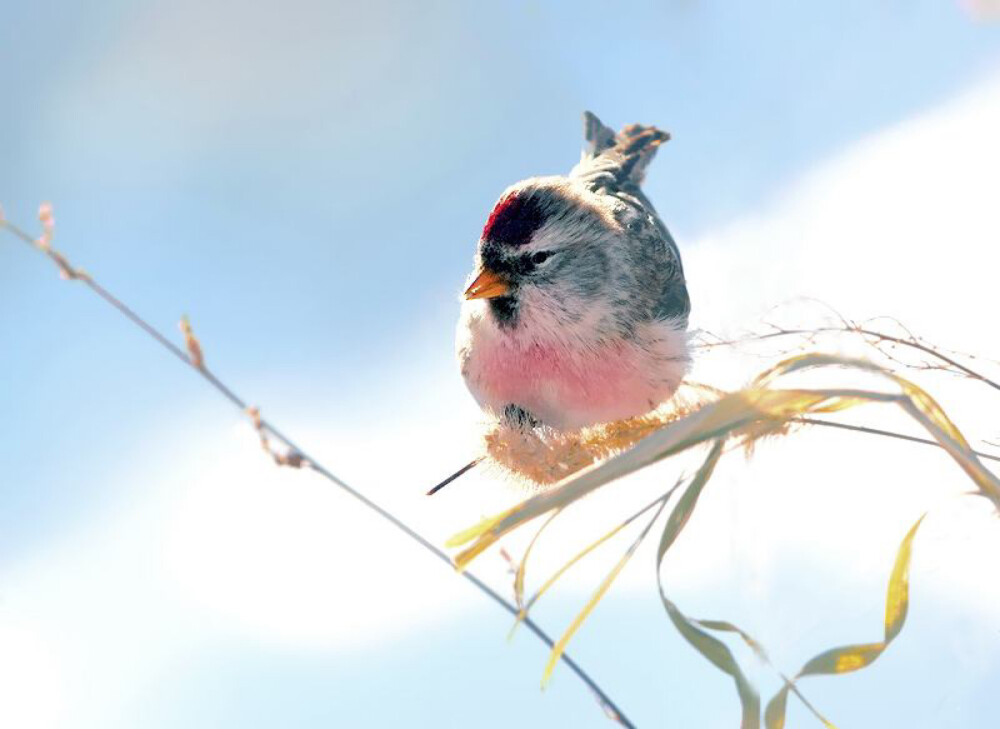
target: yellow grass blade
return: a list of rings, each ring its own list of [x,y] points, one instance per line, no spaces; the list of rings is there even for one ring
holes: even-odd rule
[[[767,652],[759,642],[737,626],[727,621],[709,620],[692,620],[695,624],[710,630],[735,633],[754,651],[758,658],[773,668],[773,664]],[[838,729],[835,725],[821,714],[805,697],[794,683],[779,671],[778,672],[785,684],[784,688],[779,692],[781,705],[783,707],[789,691],[793,691],[815,717],[828,729]],[[782,708],[782,723],[784,709]],[[767,720],[765,715],[765,725]]]
[[[729,649],[725,644],[705,632],[689,619],[667,598],[662,585],[662,581],[658,579],[661,600],[672,622],[685,640],[715,666],[733,678],[742,707],[742,729],[755,729],[759,728],[760,706],[759,695],[746,678]],[[659,577],[663,558],[689,521],[704,486],[710,478],[722,453],[724,439],[720,438],[716,442],[669,516],[661,537],[657,554],[657,573]]]
[[[980,488],[984,495],[1000,509],[1000,480],[983,466],[960,431],[930,394],[914,383],[867,361],[831,355],[811,353],[796,356],[785,360],[756,378],[755,385],[766,385],[780,375],[809,368],[835,365],[864,370],[884,376],[899,386],[907,399],[899,401],[902,407],[927,429],[939,441]]]
[[[912,550],[912,544],[918,529],[927,515],[923,514],[908,532],[899,548],[890,578],[887,593],[885,621],[885,640],[888,645],[900,632],[905,622],[908,610],[909,586],[909,572]]]
[[[902,630],[908,610],[909,586],[909,569],[912,550],[912,543],[921,524],[925,518],[925,514],[911,527],[900,544],[888,584],[884,628],[884,637],[881,642],[843,646],[825,651],[810,659],[792,680],[786,682],[786,686],[772,698],[765,710],[765,729],[783,729],[788,694],[790,690],[798,692],[794,683],[802,677],[810,675],[834,675],[856,671],[869,665],[881,655]]]
[[[947,416],[938,403],[924,390],[912,382],[901,377],[895,376],[893,378],[910,398],[914,406],[927,416],[930,420],[940,427],[947,435],[965,449],[972,448],[955,425]]]
[[[742,712],[741,729],[760,729],[760,701],[759,696],[744,674],[727,646],[697,627],[695,623],[680,612],[664,593],[661,586],[660,592],[661,598],[668,615],[678,631],[694,648],[719,669],[733,678],[741,704]]]
[[[550,680],[555,667],[565,650],[570,640],[600,601],[644,539],[661,513],[667,501],[664,497],[652,518],[644,528],[622,557],[604,579],[581,611],[575,618],[569,627],[553,647],[543,673],[541,684],[544,689]]]
[[[867,360],[822,353],[805,353],[787,358],[761,373],[753,381],[754,386],[768,386],[782,376],[796,372],[821,367],[834,366],[858,369],[884,375],[889,374],[885,369]]]
[[[721,456],[724,443],[724,439],[719,439],[714,444],[708,455],[675,507],[671,512],[662,533],[657,553],[657,566],[658,570],[667,551],[688,522],[703,488],[711,476]]]
[[[456,547],[478,538],[487,532],[509,512],[504,513],[482,519],[478,524],[457,533],[451,537],[445,542],[445,546],[450,547]]]
[[[516,618],[515,626],[521,622],[527,614],[528,610],[540,599],[543,594],[574,565],[597,548],[616,535],[630,522],[624,522],[589,545],[564,564],[543,583],[528,602],[522,609]]]
[[[517,627],[524,619],[533,606],[558,579],[583,558],[612,538],[637,519],[659,504],[661,510],[667,501],[682,481],[679,480],[675,485],[664,494],[641,509],[626,519],[597,540],[586,547],[564,564],[544,582],[526,604],[518,603],[520,610],[508,635],[508,640],[512,637]],[[542,528],[554,519],[561,510],[552,515]],[[532,545],[530,544],[524,555],[526,559]]]
[[[926,401],[919,405],[911,400],[907,400],[902,403],[902,408],[924,426],[975,483],[979,487],[981,495],[991,500],[1000,512],[1000,480],[985,467],[968,445],[964,438],[958,433],[960,440],[952,437],[950,431],[956,428],[942,412],[925,412]]]
[[[764,716],[765,729],[784,729],[786,720],[787,699],[790,688],[790,684],[786,683],[784,687],[769,701],[765,709]]]
[[[535,534],[529,543],[520,561],[515,575],[514,584],[515,601],[520,611],[517,622],[519,623],[525,613],[524,598],[523,600],[526,569],[527,563],[532,550],[542,533],[551,522],[561,513],[561,509],[554,512],[542,525]]]
[[[727,621],[711,620],[697,619],[699,620],[691,620],[698,626],[711,630],[721,632],[729,632],[737,634],[754,652],[761,660],[770,663],[769,657],[761,644],[744,631],[737,626]]]

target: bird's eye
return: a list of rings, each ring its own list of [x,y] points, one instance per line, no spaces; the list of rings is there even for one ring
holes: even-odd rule
[[[551,252],[543,251],[539,251],[532,254],[530,258],[531,263],[538,265],[544,262],[552,255]]]

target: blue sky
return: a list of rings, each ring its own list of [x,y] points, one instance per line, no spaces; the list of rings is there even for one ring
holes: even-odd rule
[[[475,413],[451,359],[457,300],[484,217],[502,188],[526,175],[565,172],[579,156],[581,111],[590,108],[611,124],[656,123],[674,134],[652,167],[646,189],[680,243],[692,280],[695,326],[730,324],[792,294],[844,291],[843,280],[810,278],[810,265],[839,245],[816,242],[861,215],[846,209],[840,222],[823,201],[858,201],[849,190],[865,173],[905,164],[923,184],[912,198],[951,201],[946,191],[970,190],[921,228],[947,231],[969,218],[961,204],[998,182],[965,146],[950,155],[948,146],[982,130],[972,123],[999,86],[1000,30],[948,2],[714,3],[680,0],[621,8],[605,3],[457,3],[185,2],[24,3],[5,9],[0,32],[0,201],[10,218],[30,225],[39,201],[55,203],[58,246],[157,325],[173,333],[180,314],[190,314],[211,366],[337,472],[442,537],[512,496],[475,497],[487,479],[470,478],[463,492],[432,508],[415,496],[469,454]],[[30,713],[40,726],[363,726],[604,724],[583,690],[564,674],[542,695],[536,689],[545,653],[524,636],[505,644],[507,618],[344,499],[269,468],[223,402],[80,288],[60,283],[45,262],[12,240],[0,241],[0,409],[7,414],[0,452],[0,631],[35,668],[13,669],[52,711]],[[643,726],[665,717],[680,726],[733,726],[736,712],[730,688],[672,635],[644,567],[573,643],[573,650]],[[907,704],[906,680],[933,687],[916,669],[835,680],[824,704],[836,718],[863,709],[909,712],[907,726],[991,726],[985,704],[1000,665],[988,652],[935,702]],[[925,596],[941,610],[924,618],[924,640],[892,648],[918,665],[940,645],[947,656],[973,654],[945,628],[969,624],[968,635],[987,636],[996,619],[944,591]],[[883,277],[845,285],[880,312],[895,299],[932,331],[966,331],[934,317],[921,291]],[[838,619],[877,636],[883,575],[877,572],[843,589],[867,588],[873,604]],[[908,207],[899,195],[863,217],[870,232],[899,224]],[[542,614],[554,632],[569,618],[596,572]],[[872,254],[890,258],[905,249],[903,238],[873,236]],[[809,586],[801,566],[791,565],[767,589]],[[699,584],[689,595],[711,611],[727,591]],[[943,142],[924,166],[912,160],[926,136]],[[323,626],[357,619],[354,641]],[[399,605],[365,623],[366,605]],[[752,599],[754,569],[736,564]],[[88,671],[80,657],[96,651],[106,657]],[[907,155],[875,157],[898,142]],[[945,276],[950,294],[968,288]]]

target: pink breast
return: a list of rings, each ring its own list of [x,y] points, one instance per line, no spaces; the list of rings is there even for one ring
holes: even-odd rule
[[[483,402],[497,410],[510,402],[525,408],[547,423],[561,427],[573,427],[598,422],[606,422],[646,412],[657,402],[657,394],[647,378],[641,375],[641,354],[635,347],[627,345],[608,346],[576,352],[558,346],[535,344],[520,346],[501,339],[479,352],[477,372],[471,373],[477,381]]]

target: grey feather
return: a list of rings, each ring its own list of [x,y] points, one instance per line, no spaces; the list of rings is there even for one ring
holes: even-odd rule
[[[584,113],[584,134],[588,145],[579,164],[571,171],[570,176],[583,180],[596,188],[611,186],[630,192],[637,191],[645,175],[645,170],[660,144],[671,139],[669,134],[654,127],[637,124],[628,125],[616,134],[590,111]]]
[[[655,226],[667,254],[666,265],[671,268],[673,274],[666,282],[656,308],[656,315],[661,318],[674,318],[686,325],[691,307],[679,250],[669,231],[640,187],[647,169],[659,146],[671,138],[668,133],[651,126],[632,124],[615,133],[590,111],[583,114],[585,139],[588,143],[580,163],[574,167],[568,176],[583,181],[592,191],[613,196],[649,218]]]
[[[588,143],[588,149],[584,151],[584,159],[595,157],[610,147],[614,146],[616,134],[613,130],[603,124],[598,117],[589,111],[585,111],[583,116],[584,120],[584,133],[585,139]]]

